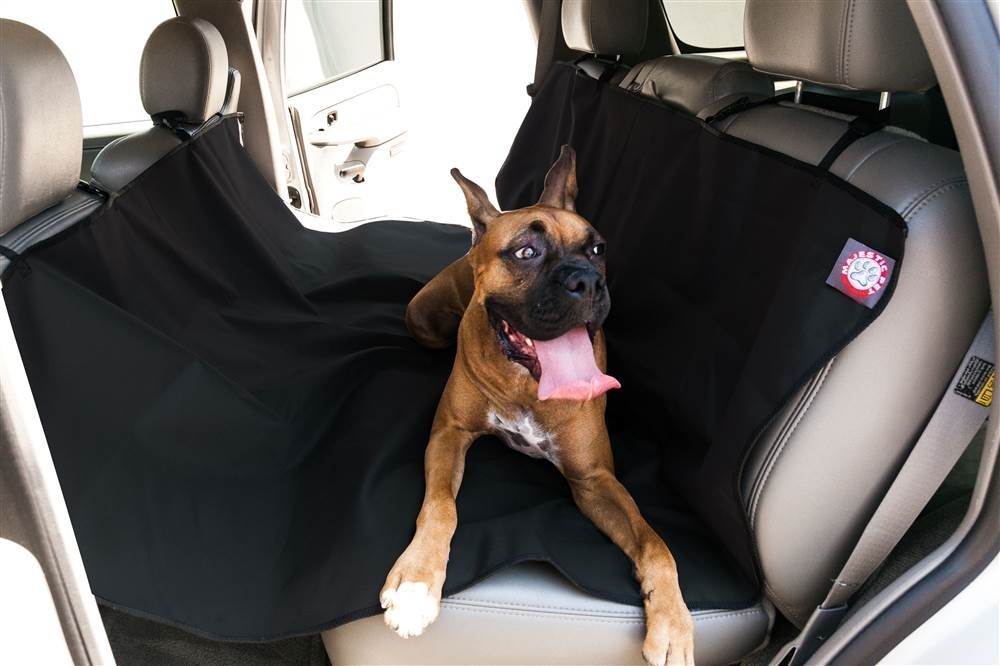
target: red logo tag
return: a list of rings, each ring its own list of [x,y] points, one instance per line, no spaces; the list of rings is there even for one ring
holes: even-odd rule
[[[826,280],[828,284],[866,307],[873,308],[880,299],[890,279],[896,261],[850,237],[842,250],[834,268]]]
[[[850,294],[858,298],[865,298],[874,295],[884,287],[888,279],[889,273],[889,267],[887,261],[878,252],[862,250],[850,254],[841,266],[841,283]]]

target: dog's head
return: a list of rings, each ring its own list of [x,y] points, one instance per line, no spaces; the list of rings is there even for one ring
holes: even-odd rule
[[[574,201],[577,193],[575,153],[571,147],[563,146],[559,157],[548,173],[537,205],[500,213],[490,202],[483,189],[453,169],[451,173],[464,192],[473,226],[473,246],[468,256],[476,279],[473,304],[484,307],[502,350],[508,359],[525,367],[540,383],[539,398],[587,399],[617,386],[617,382],[603,374],[587,374],[594,364],[592,341],[609,313],[610,301],[606,283],[605,244],[599,233],[575,211]],[[589,355],[589,367],[584,365],[584,355]],[[586,391],[581,382],[589,382]]]

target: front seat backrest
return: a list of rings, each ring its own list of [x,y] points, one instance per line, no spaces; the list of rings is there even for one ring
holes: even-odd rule
[[[82,138],[82,120],[78,89],[68,64],[56,46],[40,32],[25,24],[5,19],[0,19],[0,115],[0,236],[30,217],[65,199],[75,188],[79,179]]]
[[[176,17],[162,23],[152,32],[143,50],[140,66],[140,95],[144,107],[156,124],[149,130],[120,138],[109,144],[99,153],[92,167],[92,182],[97,188],[110,193],[117,192],[150,166],[183,142],[183,132],[193,133],[217,115],[233,109],[239,94],[239,78],[235,70],[229,70],[227,50],[221,34],[211,23],[200,18]]]
[[[0,276],[4,273],[15,255],[87,217],[101,205],[104,198],[78,188],[82,153],[81,107],[77,85],[66,59],[55,44],[40,32],[28,25],[7,19],[0,19],[0,248]]]
[[[759,439],[744,468],[742,490],[767,595],[791,620],[801,623],[823,597],[957,368],[988,307],[987,281],[981,243],[959,153],[891,127],[854,140],[830,165],[830,172],[902,215],[909,229],[896,291],[882,314],[790,400]],[[748,1],[746,8],[746,45],[752,66],[786,78],[804,78],[823,85],[871,91],[914,92],[934,85],[934,74],[904,0],[798,2]],[[817,166],[848,129],[852,117],[801,104],[783,102],[753,107],[714,123],[723,132]]]

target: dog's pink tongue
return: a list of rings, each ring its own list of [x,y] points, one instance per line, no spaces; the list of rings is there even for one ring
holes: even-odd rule
[[[586,327],[580,326],[552,340],[546,341],[534,340],[534,346],[541,369],[538,394],[539,400],[559,399],[585,401],[601,395],[609,390],[620,388],[620,383],[614,378],[601,372],[595,363],[593,347]]]

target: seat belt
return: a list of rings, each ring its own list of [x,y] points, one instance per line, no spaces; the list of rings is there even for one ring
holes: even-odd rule
[[[887,557],[919,515],[987,419],[996,380],[995,337],[991,311],[985,318],[943,397],[866,527],[826,597],[812,614],[800,634],[783,648],[773,663],[790,666],[804,664],[839,626],[855,593]]]

